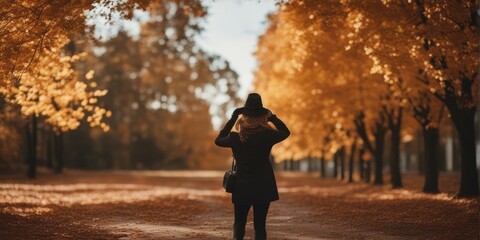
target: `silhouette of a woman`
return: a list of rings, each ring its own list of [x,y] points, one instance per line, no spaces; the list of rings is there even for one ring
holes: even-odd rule
[[[255,240],[266,239],[266,233],[265,224],[270,202],[278,200],[279,197],[273,169],[269,160],[271,149],[273,145],[286,139],[290,134],[290,132],[284,123],[263,106],[261,96],[256,93],[249,94],[244,107],[236,109],[233,113],[231,118],[220,132],[215,141],[215,144],[221,147],[228,147],[232,149],[237,165],[237,173],[235,188],[232,194],[232,202],[234,205],[233,239],[243,239],[245,232],[245,227],[249,210],[253,205],[254,217]],[[238,132],[231,132],[232,129],[240,114],[243,116],[237,121],[237,128]],[[268,124],[269,120],[277,128],[275,129]]]

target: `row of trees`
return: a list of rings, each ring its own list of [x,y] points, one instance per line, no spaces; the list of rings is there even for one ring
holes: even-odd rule
[[[7,116],[15,116],[17,125],[9,121],[2,121],[13,139],[19,140],[18,133],[14,131],[19,127],[23,128],[26,136],[23,146],[27,150],[26,158],[29,165],[27,175],[33,178],[36,172],[37,145],[39,122],[45,122],[39,125],[46,126],[58,143],[62,133],[78,128],[82,120],[86,119],[92,127],[99,126],[108,132],[108,126],[102,121],[112,113],[98,105],[98,98],[106,94],[105,90],[96,88],[96,84],[93,78],[93,71],[81,75],[72,68],[74,64],[84,58],[86,54],[76,54],[68,50],[69,38],[73,32],[83,28],[84,24],[79,24],[85,17],[82,12],[91,7],[92,2],[88,1],[69,4],[63,1],[53,1],[49,2],[37,1],[9,1],[0,3],[1,12],[0,23],[1,28],[0,93],[3,99],[1,108],[7,111],[2,112],[2,118],[7,119]],[[4,147],[18,150],[23,149],[22,141],[11,141],[7,139],[4,143]],[[12,161],[4,159],[23,155],[11,153],[2,156],[2,161]],[[60,157],[59,144],[55,144],[55,151]],[[62,168],[57,167],[57,171]]]
[[[415,129],[421,128],[423,133],[426,172],[424,192],[438,193],[438,179],[437,152],[439,132],[450,118],[458,133],[461,146],[461,182],[458,197],[478,196],[479,192],[476,164],[474,124],[478,86],[478,34],[476,10],[479,4],[474,1],[359,1],[355,0],[339,1],[323,1],[297,0],[280,4],[279,13],[270,16],[270,26],[260,40],[256,54],[259,64],[256,74],[255,88],[265,96],[267,104],[284,116],[295,133],[276,153],[285,159],[318,156],[322,158],[330,158],[346,151],[352,156],[359,148],[374,157],[374,184],[383,184],[384,147],[385,137],[390,137],[390,165],[391,183],[394,188],[403,187],[399,164],[401,137],[412,136]]]
[[[14,162],[25,156],[29,163],[28,176],[35,177],[36,158],[45,159],[46,166],[52,166],[60,173],[66,158],[66,166],[93,168],[210,168],[224,166],[224,153],[213,150],[209,139],[213,138],[211,113],[222,117],[226,116],[225,111],[236,103],[238,86],[237,75],[222,58],[205,52],[192,39],[201,33],[201,24],[208,11],[200,1],[180,0],[158,1],[120,1],[93,0],[76,2],[54,1],[19,1],[1,3],[0,25],[1,29],[0,89],[2,96],[2,133],[9,134],[9,140],[2,141],[2,147],[16,150],[3,153],[0,162]],[[88,16],[105,18],[108,24],[115,24],[115,16],[119,15],[120,19],[131,19],[135,9],[142,9],[148,13],[148,20],[141,25],[140,35],[132,39],[124,30],[106,41],[99,41],[93,37],[94,25],[87,25]],[[216,100],[213,96],[233,100],[229,102]],[[21,154],[23,148],[28,150],[26,156]],[[63,133],[76,129],[67,135]],[[27,136],[23,142],[21,135]]]
[[[227,62],[218,56],[207,53],[198,46],[194,39],[202,31],[199,25],[206,12],[205,8],[198,17],[187,10],[192,6],[185,4],[172,4],[172,2],[151,3],[148,8],[149,20],[141,25],[139,36],[133,38],[123,31],[107,41],[94,44],[87,41],[78,41],[79,48],[90,52],[91,57],[84,63],[85,68],[93,67],[99,85],[110,92],[101,100],[105,107],[112,110],[112,117],[106,121],[111,127],[111,131],[105,134],[92,134],[95,130],[84,128],[73,134],[66,141],[70,147],[66,152],[73,165],[88,168],[119,168],[142,169],[177,168],[208,169],[224,167],[227,156],[211,143],[214,133],[211,121],[210,106],[216,105],[214,114],[224,118],[226,111],[236,103],[239,86],[236,73],[232,70]],[[219,102],[215,97],[222,97],[231,101]],[[92,53],[93,48],[101,54]],[[88,161],[95,158],[94,162]]]

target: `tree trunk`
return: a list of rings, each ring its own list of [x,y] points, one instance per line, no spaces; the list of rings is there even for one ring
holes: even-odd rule
[[[395,127],[391,128],[391,152],[392,150],[391,157],[390,167],[391,173],[391,183],[393,188],[400,188],[402,187],[402,183],[400,169],[400,127],[398,124],[397,127]]]
[[[345,154],[346,156],[345,151],[345,147],[342,147],[339,152],[340,168],[340,180],[343,180],[345,177]]]
[[[56,162],[55,169],[55,173],[62,173],[63,169],[64,162],[63,153],[63,133],[61,132],[57,133],[59,134],[55,134],[55,145],[54,143],[55,149],[55,156]]]
[[[334,165],[333,174],[333,178],[335,178],[336,179],[338,175],[338,152],[336,152],[333,157]]]
[[[383,157],[384,145],[385,129],[379,127],[376,129],[375,140],[376,144],[375,145],[376,147],[374,152],[375,172],[374,180],[374,184],[378,185],[382,185],[383,183]]]
[[[479,196],[479,189],[478,176],[476,162],[475,132],[474,118],[475,116],[475,108],[471,109],[463,109],[459,111],[455,118],[452,113],[452,119],[454,122],[459,135],[460,140],[461,156],[461,175],[460,190],[457,197],[472,197]]]
[[[363,157],[364,151],[365,151],[363,147],[359,149],[358,156],[358,161],[359,167],[358,169],[361,181],[362,180],[364,180],[364,164]]]
[[[426,193],[439,193],[438,182],[438,166],[437,153],[439,141],[439,129],[431,127],[427,129],[423,129],[424,146],[425,158],[425,179],[424,186],[422,191]]]
[[[364,182],[369,183],[371,182],[371,169],[372,161],[365,161],[366,164],[364,177]]]
[[[385,122],[386,118],[384,112],[380,112],[378,120],[375,123],[375,128],[373,129],[373,133],[375,137],[375,145],[373,145],[369,139],[366,128],[365,123],[365,116],[363,112],[359,112],[355,118],[354,121],[357,133],[362,140],[366,149],[373,154],[374,158],[375,166],[375,177],[374,182],[377,186],[383,184],[383,160],[384,140],[386,128],[385,127]]]
[[[356,148],[356,142],[355,140],[351,147],[350,152],[349,160],[348,173],[348,182],[351,183],[353,182],[353,174],[354,160]]]
[[[323,155],[322,156],[320,159],[320,177],[324,178],[325,176],[325,159]]]
[[[53,155],[52,151],[53,143],[52,145],[53,137],[54,137],[53,133],[48,135],[46,143],[46,160],[47,160],[46,164],[49,169],[52,169],[53,167]]]
[[[448,109],[452,120],[459,135],[461,158],[461,164],[460,168],[461,172],[460,190],[456,197],[474,197],[479,196],[479,189],[478,176],[476,162],[475,129],[475,112],[476,112],[474,95],[472,94],[473,84],[477,79],[477,73],[471,79],[465,76],[460,79],[461,83],[461,94],[459,95],[455,93],[456,89],[454,87],[453,80],[449,79],[445,79],[443,89],[444,87],[444,96],[436,95],[445,105]],[[469,106],[471,104],[474,106]]]
[[[396,111],[395,108],[391,109],[390,111],[384,108],[385,113],[388,119],[389,127],[391,134],[391,144],[390,165],[391,183],[393,188],[402,188],[402,182],[400,170],[400,135],[402,119],[403,107],[399,106]]]
[[[26,176],[29,177],[30,175],[30,167],[32,160],[32,140],[32,135],[30,127],[30,123],[27,123],[25,126],[26,141],[27,153],[26,159],[27,169]]]
[[[32,179],[36,177],[36,168],[37,156],[36,152],[37,144],[37,118],[35,114],[33,114],[32,117],[32,127],[31,132],[27,123],[27,130],[28,152],[28,160],[27,177]]]

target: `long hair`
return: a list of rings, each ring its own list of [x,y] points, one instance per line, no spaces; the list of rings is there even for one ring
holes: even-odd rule
[[[256,133],[264,130],[267,129],[273,130],[273,129],[268,123],[268,116],[266,113],[265,115],[254,117],[244,115],[237,121],[236,126],[236,127],[239,132],[239,134],[241,142],[246,142],[249,137],[250,136]]]

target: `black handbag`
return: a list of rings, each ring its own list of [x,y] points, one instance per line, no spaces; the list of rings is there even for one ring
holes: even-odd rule
[[[233,192],[235,187],[236,181],[236,162],[234,156],[232,159],[232,163],[231,170],[226,171],[224,175],[223,182],[223,188],[224,188],[226,192],[231,193]]]

